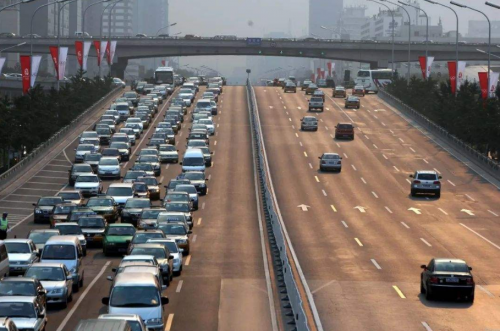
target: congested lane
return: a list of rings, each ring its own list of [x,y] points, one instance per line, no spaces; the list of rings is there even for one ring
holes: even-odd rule
[[[499,262],[497,248],[465,228],[459,223],[475,228],[492,241],[498,243],[495,227],[482,228],[488,223],[494,226],[496,216],[490,213],[471,216],[460,210],[470,207],[471,202],[495,213],[498,200],[496,188],[473,173],[396,114],[375,96],[371,95],[361,98],[361,110],[343,109],[343,99],[326,98],[325,112],[317,115],[319,126],[318,132],[300,132],[300,119],[307,114],[307,100],[303,93],[284,94],[280,88],[260,87],[255,89],[262,123],[271,171],[281,210],[294,246],[317,305],[325,329],[421,329],[425,323],[435,330],[451,325],[453,330],[481,329],[498,327],[499,321],[494,312],[500,303],[494,297],[498,289],[498,277],[493,267]],[[475,304],[436,301],[428,302],[419,294],[419,266],[428,262],[432,257],[444,257],[464,258],[473,268],[477,286]],[[409,197],[408,175],[417,169],[437,169],[456,186],[444,184],[441,198]],[[318,157],[326,152],[338,152],[343,158],[342,173],[325,173],[318,171]],[[336,123],[352,121],[356,127],[354,141],[333,140]],[[331,96],[331,90],[325,90]]]

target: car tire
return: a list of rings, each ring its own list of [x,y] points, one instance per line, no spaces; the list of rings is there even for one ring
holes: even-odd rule
[[[420,286],[420,292],[421,294],[425,294],[425,288],[424,288],[422,280],[421,279]]]
[[[432,295],[430,290],[428,288],[425,293],[425,297],[427,301],[429,301],[433,300],[433,295]]]
[[[340,173],[342,169],[340,167],[338,170],[338,173]]]
[[[340,138],[336,135],[335,134],[335,139],[339,139]]]
[[[469,296],[468,300],[471,304],[474,303],[474,293],[473,293]]]
[[[165,278],[163,280],[164,284],[168,287],[170,287],[170,277]]]
[[[67,296],[65,300],[62,304],[62,308],[64,309],[68,307],[68,304],[69,300]]]
[[[73,293],[78,293],[79,291],[79,284],[77,283],[75,284],[73,284],[72,291],[73,289]]]
[[[411,194],[412,197],[415,197],[416,196],[416,192],[412,189],[410,194]]]
[[[319,168],[320,171],[324,171],[324,168],[322,167]]]
[[[441,192],[440,194],[440,190],[439,192],[435,193],[435,197],[438,198],[440,198]]]
[[[73,300],[73,292],[71,292],[70,296],[68,298],[67,302],[72,302]]]

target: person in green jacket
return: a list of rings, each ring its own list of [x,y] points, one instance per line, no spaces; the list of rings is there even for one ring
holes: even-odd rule
[[[2,217],[0,219],[0,240],[3,240],[7,238],[7,231],[9,227],[7,218],[8,214],[7,213],[3,213]]]

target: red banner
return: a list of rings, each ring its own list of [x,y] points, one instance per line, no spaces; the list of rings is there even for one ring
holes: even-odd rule
[[[81,41],[75,41],[75,49],[78,62],[81,68],[83,65],[83,42]]]
[[[31,59],[29,55],[21,55],[20,58],[22,74],[22,80],[23,94],[27,94],[30,88],[31,76]]]
[[[481,94],[483,99],[487,99],[488,95],[488,73],[486,72],[478,72],[480,86],[481,90]]]
[[[315,80],[315,74],[311,74],[311,79],[310,79],[314,84]]]
[[[456,87],[457,83],[456,74],[457,71],[456,62],[452,61],[449,61],[448,64],[449,76],[450,78],[451,90],[454,95],[456,92]]]
[[[427,77],[426,76],[427,68],[426,57],[424,56],[419,56],[419,61],[423,77],[424,81]],[[451,75],[450,76],[451,78]]]
[[[111,46],[110,44],[112,43],[108,42],[106,46],[106,50],[104,51],[107,53],[105,53],[108,65],[111,65],[110,47]]]
[[[97,54],[97,58],[98,66],[100,66],[100,58],[101,60],[100,51],[101,51],[100,48],[100,41],[94,41],[94,45],[96,49]]]
[[[165,60],[161,60],[162,66],[165,66],[166,65],[166,61]]]
[[[58,61],[58,47],[56,46],[49,46],[50,50],[50,53],[54,63],[56,73],[56,77],[58,77],[58,70],[59,66]]]
[[[317,68],[317,76],[316,74],[317,79],[321,79],[322,72],[321,68]]]

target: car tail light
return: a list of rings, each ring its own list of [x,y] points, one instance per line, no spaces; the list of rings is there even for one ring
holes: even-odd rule
[[[418,180],[414,180],[413,183],[415,184],[419,184],[422,182]]]
[[[468,286],[469,285],[474,285],[474,281],[472,277],[471,278],[467,278],[466,282]]]
[[[326,164],[326,161],[321,161],[321,164]]]
[[[439,282],[439,278],[437,277],[430,277],[429,282],[432,283],[437,283]]]
[[[433,184],[440,185],[441,184],[440,181],[434,181]]]
[[[338,161],[337,164],[341,164],[341,161]]]

